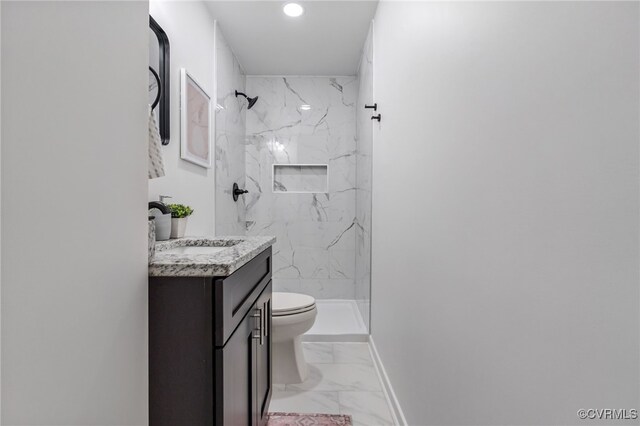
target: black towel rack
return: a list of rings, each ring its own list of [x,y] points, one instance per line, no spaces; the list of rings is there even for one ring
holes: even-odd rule
[[[149,69],[153,75],[156,80],[158,89],[158,91],[155,99],[151,106],[152,110],[155,109],[159,102],[160,98],[162,94],[162,88],[159,75],[158,74],[150,65]]]

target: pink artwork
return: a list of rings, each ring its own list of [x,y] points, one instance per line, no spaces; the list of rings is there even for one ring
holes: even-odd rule
[[[268,418],[268,426],[352,426],[351,415],[314,414],[284,413],[269,413]]]
[[[210,98],[204,90],[186,70],[182,68],[181,83],[181,158],[204,167],[211,167],[211,135],[212,131],[211,127]]]

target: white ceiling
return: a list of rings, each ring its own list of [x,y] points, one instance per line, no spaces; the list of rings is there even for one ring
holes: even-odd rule
[[[213,17],[217,20],[224,35],[248,75],[354,75],[357,70],[360,56],[370,23],[373,18],[377,5],[377,0],[342,1],[301,0],[297,2],[303,5],[305,12],[301,17],[293,18],[284,15],[282,7],[287,1],[208,1],[206,3]]]

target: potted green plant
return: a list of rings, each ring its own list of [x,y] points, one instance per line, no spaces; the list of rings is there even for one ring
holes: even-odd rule
[[[193,213],[193,209],[191,207],[181,204],[168,204],[168,206],[171,211],[171,238],[180,238],[184,237],[186,229],[188,217]]]

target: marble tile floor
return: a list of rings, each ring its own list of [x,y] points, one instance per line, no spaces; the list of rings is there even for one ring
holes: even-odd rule
[[[304,383],[293,385],[275,385],[270,408],[271,412],[286,412],[340,414],[350,414],[353,418],[353,426],[393,426],[391,411],[384,396],[381,382],[373,363],[367,343],[315,343],[303,342],[306,359],[309,364],[309,376]]]

